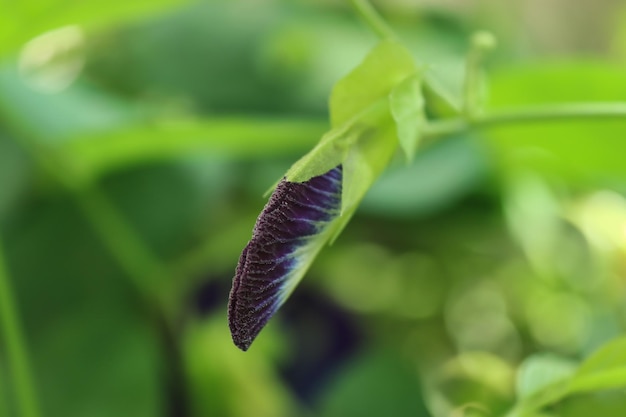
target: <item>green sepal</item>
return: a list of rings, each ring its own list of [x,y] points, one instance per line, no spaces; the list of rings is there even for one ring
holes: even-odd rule
[[[330,112],[331,126],[336,127],[351,121],[360,114],[366,113],[367,109],[382,99],[386,99],[393,88],[405,79],[415,73],[417,68],[411,53],[401,44],[395,41],[385,40],[376,45],[365,58],[362,63],[346,76],[337,82],[332,91],[330,101]]]
[[[404,46],[395,41],[386,40],[379,43],[354,70],[336,84],[331,94],[330,107],[331,129],[312,150],[293,165],[286,174],[286,180],[294,182],[304,182],[315,176],[324,174],[339,164],[343,164],[342,204],[341,215],[334,224],[330,239],[334,240],[347,223],[365,194],[390,161],[399,143],[403,143],[407,153],[416,148],[419,135],[410,125],[409,117],[418,117],[411,123],[419,129],[423,114],[423,101],[418,71],[411,54]],[[412,98],[416,99],[408,113],[397,108],[404,102],[408,102]],[[396,125],[402,130],[403,139],[399,142]],[[393,105],[396,114],[392,116]]]
[[[348,150],[356,140],[358,135],[358,129],[355,129],[353,124],[347,123],[339,127],[332,129],[323,136],[318,144],[313,149],[294,164],[286,173],[286,180],[293,182],[303,182],[308,180],[313,177],[321,175],[327,172],[342,163],[346,155]]]
[[[411,162],[415,156],[422,134],[422,128],[426,125],[425,106],[425,100],[422,91],[422,73],[414,73],[393,88],[389,96],[390,109],[397,128],[397,133],[399,144],[406,156],[407,162]]]
[[[360,65],[336,83],[331,95],[330,106],[331,129],[312,150],[293,165],[286,174],[287,181],[303,182],[315,176],[322,174],[344,162],[353,147],[361,141],[366,131],[379,128],[375,125],[380,122],[380,114],[389,113],[390,102],[406,99],[407,91],[412,92],[421,90],[411,79],[416,75],[417,69],[411,54],[404,46],[395,41],[386,40],[381,42],[371,50]],[[394,89],[399,86],[396,99],[389,99]],[[408,123],[402,116],[401,124]],[[420,101],[418,97],[416,105],[420,107]]]
[[[349,150],[343,164],[343,180],[341,214],[333,226],[333,230],[330,239],[330,244],[334,241],[345,227],[358,207],[360,202],[371,187],[373,183],[380,175],[389,163],[397,148],[397,138],[395,124],[387,107],[369,115],[368,124],[363,126],[357,141]]]

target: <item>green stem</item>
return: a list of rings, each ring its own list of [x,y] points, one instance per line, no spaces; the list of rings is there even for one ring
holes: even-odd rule
[[[151,308],[155,308],[170,319],[175,295],[170,291],[162,290],[163,280],[172,277],[166,276],[170,270],[155,257],[141,239],[123,217],[105,194],[101,192],[96,184],[84,183],[74,171],[74,166],[66,155],[53,148],[40,146],[37,136],[28,125],[24,125],[18,122],[14,122],[8,126],[16,133],[15,138],[19,140],[19,144],[31,155],[39,167],[44,171],[72,196],[79,208],[103,243],[124,271],[140,295],[147,301]],[[9,110],[0,101],[0,114],[10,114]],[[8,122],[17,118],[7,117]]]
[[[539,105],[531,107],[497,111],[470,119],[462,118],[457,118],[433,121],[425,128],[424,135],[428,138],[435,138],[464,132],[471,129],[479,129],[511,125],[537,123],[547,123],[574,120],[600,120],[621,119],[626,120],[626,102],[599,103],[570,103],[547,105]]]
[[[6,382],[3,382],[4,375],[3,374],[4,368],[3,370],[1,356],[0,359],[0,416],[4,417],[9,415],[8,400],[6,392],[6,386],[7,388]]]
[[[397,38],[394,32],[388,24],[370,3],[368,0],[350,0],[352,5],[355,10],[374,32],[382,39],[393,39]]]
[[[7,127],[13,131],[18,142],[33,158],[40,168],[70,194],[105,246],[118,263],[144,303],[149,313],[155,317],[157,322],[163,323],[168,336],[176,333],[175,321],[176,303],[181,298],[173,290],[171,269],[164,265],[150,250],[140,237],[127,222],[108,197],[99,188],[96,183],[85,182],[76,170],[75,161],[57,149],[42,146],[37,133],[30,126],[28,121],[21,122],[20,117],[11,117],[12,112],[9,104],[0,101],[0,116],[9,115],[5,120]],[[30,385],[26,366],[22,365],[18,368],[23,370],[20,374],[22,398],[21,402],[25,404],[22,417],[39,417]],[[6,301],[0,298],[0,314],[3,308],[10,309]],[[16,368],[20,362],[10,358],[12,363],[16,362]],[[0,287],[0,297],[5,293]]]
[[[39,409],[29,363],[26,347],[15,300],[13,295],[5,265],[2,248],[0,246],[0,331],[5,344],[6,352],[10,370],[12,375],[13,387],[16,397],[16,404],[20,417],[37,417],[41,415]]]
[[[89,188],[75,191],[73,195],[75,201],[103,243],[116,260],[136,288],[138,292],[152,308],[165,314],[166,320],[172,318],[175,296],[172,291],[164,291],[163,288],[169,288],[171,280],[168,267],[162,264],[145,245],[104,193],[100,190],[96,184],[92,184]]]

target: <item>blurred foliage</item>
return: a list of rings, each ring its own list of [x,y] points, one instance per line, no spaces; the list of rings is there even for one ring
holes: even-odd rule
[[[21,321],[41,416],[233,416],[496,416],[569,417],[626,415],[626,349],[623,334],[626,322],[626,204],[624,120],[609,120],[501,125],[425,145],[409,165],[401,154],[369,192],[344,234],[323,252],[299,288],[247,354],[232,346],[226,323],[226,303],[234,268],[264,201],[261,195],[328,130],[327,102],[333,84],[357,65],[377,40],[344,2],[295,0],[62,2],[57,0],[30,0],[3,4],[0,16],[0,236],[6,264],[0,278],[9,282]],[[576,24],[558,34],[545,30],[541,19],[568,24],[560,9],[531,0],[466,2],[424,2],[377,2],[424,70],[429,118],[444,117],[460,106],[465,56],[471,31],[485,27],[495,32],[501,45],[489,60],[490,109],[558,102],[622,101],[626,98],[624,8],[620,2],[598,2],[585,33],[594,33],[594,42],[582,44]],[[10,361],[9,340],[0,338],[0,415],[21,416],[15,380],[18,366]]]

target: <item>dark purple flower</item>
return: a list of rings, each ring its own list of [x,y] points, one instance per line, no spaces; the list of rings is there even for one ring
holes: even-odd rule
[[[281,180],[257,220],[253,230],[252,238],[243,250],[237,266],[229,299],[228,316],[230,329],[234,343],[242,350],[247,350],[253,341],[271,317],[284,302],[300,280],[328,237],[328,225],[339,215],[341,203],[342,177],[342,167],[338,166],[324,174],[301,183],[290,182],[285,179]]]

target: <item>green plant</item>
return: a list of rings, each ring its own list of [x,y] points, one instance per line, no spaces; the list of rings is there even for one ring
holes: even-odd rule
[[[309,118],[272,119],[247,116],[217,116],[208,120],[188,115],[144,120],[145,115],[82,92],[63,101],[21,89],[9,66],[0,76],[0,110],[3,125],[51,188],[63,191],[128,281],[150,328],[161,336],[136,342],[144,348],[156,339],[172,358],[168,376],[171,380],[188,380],[197,402],[209,410],[237,415],[288,415],[295,408],[272,371],[272,347],[250,353],[246,360],[215,339],[225,339],[214,324],[181,329],[179,324],[195,274],[217,263],[216,270],[231,268],[230,258],[215,248],[224,246],[237,248],[240,242],[229,237],[246,235],[251,220],[248,213],[231,227],[218,231],[196,249],[168,260],[117,204],[103,182],[109,174],[150,161],[175,158],[201,150],[247,157],[268,158],[299,152],[322,136],[321,142],[287,171],[284,183],[305,183],[342,165],[341,207],[332,207],[334,217],[301,249],[307,261],[297,267],[279,303],[283,303],[322,247],[341,233],[368,191],[400,148],[408,162],[415,160],[428,145],[435,148],[450,136],[488,131],[492,146],[517,168],[502,181],[510,182],[507,214],[532,265],[550,276],[546,259],[564,236],[562,220],[589,230],[589,239],[603,227],[589,220],[586,210],[592,211],[593,201],[582,201],[574,207],[562,207],[544,183],[527,174],[514,149],[520,143],[536,143],[542,138],[524,130],[548,123],[571,134],[581,121],[593,121],[593,129],[621,121],[626,117],[625,103],[601,101],[554,103],[490,110],[485,107],[483,65],[486,53],[495,45],[491,35],[480,32],[471,39],[462,88],[451,95],[454,87],[442,82],[426,60],[416,64],[413,52],[366,1],[353,0],[353,6],[380,39],[361,64],[336,84],[330,99],[330,129],[324,135],[325,123]],[[510,416],[580,415],[590,408],[602,407],[617,416],[625,409],[621,390],[626,384],[624,338],[618,338],[607,343],[586,359],[577,361],[568,356],[538,354],[524,357],[518,370],[514,400],[506,396],[512,370],[497,359],[464,352],[451,362],[445,393],[456,400],[455,382],[470,380],[480,381],[471,402],[485,400],[491,408]],[[10,262],[5,266],[0,252],[0,317],[8,374],[0,373],[0,386],[10,384],[17,412],[26,417],[44,415],[39,409],[16,304],[9,283]],[[350,407],[345,398],[375,398],[377,387],[367,381],[390,378],[412,388],[398,397],[405,400],[420,389],[413,374],[385,356],[370,355],[363,366],[337,384],[336,397],[329,396],[327,415],[337,415]],[[2,26],[12,35],[3,38],[4,56],[9,57],[17,47],[35,33],[68,22],[69,16],[92,28],[159,5],[120,6],[96,17],[77,5],[70,14],[41,19],[24,31],[14,24]],[[574,152],[576,145],[550,143],[562,152],[568,166],[558,168],[568,176],[588,179],[604,169],[622,172],[623,158],[609,146]],[[412,261],[411,257],[399,259],[366,246],[355,247],[353,257],[367,255],[398,272]],[[106,130],[97,124],[81,127],[81,113],[90,105],[110,112]],[[556,243],[527,234],[527,223],[514,224],[525,215],[536,221]],[[225,395],[239,390],[250,393],[252,412],[237,408],[238,399]],[[483,408],[467,406],[467,396],[459,395],[457,415],[481,415]],[[216,392],[226,390],[221,403],[206,405],[201,401],[207,386]],[[209,341],[213,343],[212,354],[225,364],[207,364],[202,355]],[[522,138],[505,134],[498,136],[498,129],[517,127]],[[415,413],[429,414],[421,399],[410,408]],[[553,82],[545,74],[534,84],[530,73],[526,86]],[[599,79],[607,75],[600,70],[581,68]],[[564,140],[574,143],[587,127]],[[529,195],[535,198],[536,206],[523,206]],[[339,257],[349,259],[351,251],[338,249]],[[492,93],[498,99],[500,92],[497,79]],[[331,271],[344,270],[341,258]],[[512,80],[499,82],[512,91]],[[587,157],[597,164],[577,164]],[[139,333],[143,326],[131,327],[129,333]],[[132,351],[134,339],[129,338],[128,351]],[[4,15],[5,23],[12,21],[11,14]],[[185,414],[211,414],[195,410]],[[243,347],[252,342],[249,333]],[[293,137],[306,138],[295,144]],[[616,304],[624,303],[618,294]]]

